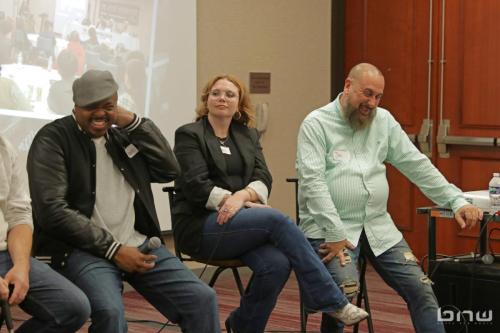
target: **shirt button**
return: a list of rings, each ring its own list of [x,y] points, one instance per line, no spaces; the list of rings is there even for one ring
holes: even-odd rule
[[[140,190],[138,189],[137,188],[135,192],[137,193],[140,193]]]
[[[94,192],[93,190],[92,195],[95,195],[95,191]]]
[[[64,267],[65,266],[65,262],[63,262],[65,261],[61,262],[61,267]]]
[[[92,167],[95,168],[96,166],[96,164],[92,164]]]

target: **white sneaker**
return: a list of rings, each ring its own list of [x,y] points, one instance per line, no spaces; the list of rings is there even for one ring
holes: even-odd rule
[[[370,315],[366,311],[350,303],[340,309],[333,312],[327,313],[332,317],[340,321],[347,326],[353,325],[367,318]]]

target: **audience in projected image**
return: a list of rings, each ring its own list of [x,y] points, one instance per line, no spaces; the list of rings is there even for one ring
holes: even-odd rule
[[[13,29],[13,23],[11,19],[4,17],[0,19],[0,64],[10,64],[13,60],[13,47],[11,38],[11,34]]]
[[[62,50],[57,59],[56,66],[61,78],[61,80],[55,82],[51,85],[48,96],[47,101],[50,110],[58,114],[68,114],[72,109],[74,104],[73,99],[72,85],[74,80],[75,80],[78,67],[78,60],[70,50]]]
[[[119,98],[119,103],[131,111],[142,113],[144,109],[146,90],[146,68],[144,61],[137,59],[130,59],[125,65],[125,70],[123,78],[124,84],[124,91]]]
[[[48,58],[54,58],[55,54],[56,38],[55,34],[53,30],[53,24],[50,20],[46,20],[43,25],[42,30],[39,34],[37,39],[36,46],[36,52],[38,57],[44,59],[44,65],[48,64]]]
[[[91,26],[88,30],[88,39],[83,42],[83,45],[86,51],[91,50],[95,50],[100,44],[98,39],[97,34],[95,27]]]
[[[23,22],[24,30],[28,33],[36,32],[35,31],[35,18],[30,8],[30,2],[29,0],[25,0],[20,4],[19,8],[17,16],[18,16],[18,21],[20,18]]]
[[[0,67],[0,109],[23,110],[28,111],[32,109],[29,101],[24,95],[18,85],[12,80],[1,75],[1,64]]]
[[[87,69],[108,70],[121,85],[120,100],[130,108],[141,114],[145,106],[146,72],[146,62],[142,54],[142,61],[129,61],[140,46],[138,31],[144,29],[136,22],[132,24],[124,18],[113,19],[101,13],[87,13],[80,8],[69,4],[67,8],[44,9],[27,0],[20,0],[14,18],[6,15],[4,6],[0,5],[0,65],[4,65],[4,78],[2,79],[3,103],[6,107],[17,109],[27,105],[27,110],[33,110],[38,113],[49,113],[66,114],[71,108],[71,84],[76,77],[80,77]],[[70,59],[65,50],[71,52],[75,58]],[[77,69],[73,71],[74,59],[77,61]],[[158,94],[153,91],[151,99]]]
[[[26,24],[24,19],[20,17],[16,17],[15,28],[13,32],[12,40],[15,53],[17,57],[17,62],[22,63],[29,63],[31,60],[33,46],[32,45],[28,38]]]
[[[84,72],[86,60],[85,53],[85,51],[81,43],[79,34],[75,31],[72,31],[69,36],[67,49],[71,51],[74,54],[78,61],[77,75],[79,76]]]

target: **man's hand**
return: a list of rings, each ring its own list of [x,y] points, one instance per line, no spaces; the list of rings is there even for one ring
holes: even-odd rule
[[[7,235],[8,250],[13,264],[12,268],[8,271],[4,278],[4,280],[7,286],[7,293],[9,285],[15,286],[14,287],[12,294],[8,300],[9,304],[13,305],[18,304],[23,301],[28,291],[29,286],[30,255],[32,240],[32,231],[31,227],[25,224],[19,224],[10,229]]]
[[[122,245],[116,253],[113,260],[118,267],[123,270],[130,273],[142,273],[151,269],[155,266],[154,262],[157,258],[157,256],[149,254],[144,254],[140,252],[138,248],[134,247],[124,246]]]
[[[24,300],[29,289],[29,271],[28,267],[21,267],[18,265],[14,265],[7,273],[3,281],[7,284],[7,296],[9,292],[8,285],[13,285],[14,287],[12,294],[8,301],[10,305],[17,305]],[[7,299],[3,297],[3,287],[2,289],[2,299]]]
[[[117,104],[116,110],[116,114],[115,123],[119,128],[123,128],[130,124],[131,124],[134,119],[135,115],[133,112],[129,111],[122,107],[118,105]]]
[[[483,214],[482,210],[477,207],[473,205],[468,204],[461,207],[455,214],[455,218],[461,229],[467,228],[470,229],[474,227],[478,221],[483,218]]]
[[[340,262],[341,266],[345,266],[345,259],[343,251],[345,248],[353,250],[355,248],[348,240],[344,239],[344,240],[336,242],[326,242],[321,244],[319,248],[319,253],[323,255],[322,262],[326,263],[330,262],[336,255],[338,257]]]

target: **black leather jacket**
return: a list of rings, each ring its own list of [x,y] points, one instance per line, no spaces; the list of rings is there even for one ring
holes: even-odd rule
[[[76,248],[111,260],[120,244],[116,242],[108,231],[91,223],[90,218],[93,212],[95,201],[95,164],[96,156],[94,143],[88,135],[79,128],[73,116],[67,116],[45,125],[36,135],[30,149],[27,164],[35,225],[33,251],[34,255],[41,260],[50,263],[57,268],[64,266],[66,257]],[[153,182],[164,183],[172,181],[179,174],[179,166],[167,141],[151,120],[142,119],[140,125],[131,131],[114,127],[108,130],[106,147],[113,161],[136,193],[134,202],[135,218],[135,229],[146,236],[160,236],[161,233],[150,184]],[[130,158],[124,149],[132,144],[140,151]]]

